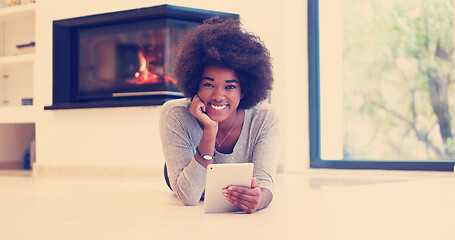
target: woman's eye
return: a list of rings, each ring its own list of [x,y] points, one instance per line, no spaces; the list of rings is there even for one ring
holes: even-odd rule
[[[212,84],[208,83],[204,83],[203,86],[206,87],[211,88],[214,86]]]
[[[229,85],[225,88],[228,89],[235,89],[238,87],[234,85]]]

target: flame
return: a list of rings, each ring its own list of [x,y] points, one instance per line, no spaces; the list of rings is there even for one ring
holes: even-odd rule
[[[139,49],[141,49],[138,53],[138,57],[140,65],[139,70],[139,71],[135,73],[134,78],[125,80],[127,83],[139,85],[145,84],[149,84],[158,83],[160,78],[157,74],[150,72],[147,65],[148,65],[147,59],[146,59],[142,50],[142,48]]]
[[[162,81],[166,83],[170,82],[176,85],[177,84],[177,80],[170,76],[165,73],[161,73],[162,77],[159,75],[150,71],[150,69],[154,69],[147,64],[150,62],[145,55],[146,51],[142,45],[140,45],[139,48],[138,55],[139,65],[139,70],[134,74],[134,78],[129,79],[125,79],[126,83],[137,85],[158,83]],[[149,56],[149,58],[155,58],[150,56]]]
[[[172,76],[164,75],[164,78],[166,82],[171,82],[176,85],[177,84],[177,80],[171,77]]]

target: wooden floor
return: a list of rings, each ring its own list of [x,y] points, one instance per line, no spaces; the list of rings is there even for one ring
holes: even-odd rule
[[[268,239],[402,239],[455,239],[455,177],[451,174],[415,175],[385,174],[358,174],[334,172],[311,172],[304,174],[279,174],[276,183],[275,197],[270,207],[253,214],[230,213],[222,214],[204,214],[202,203],[194,207],[185,207],[167,188],[161,176],[141,178],[135,177],[66,177],[34,176],[25,172],[15,172],[1,171],[0,176],[0,239],[130,239]]]

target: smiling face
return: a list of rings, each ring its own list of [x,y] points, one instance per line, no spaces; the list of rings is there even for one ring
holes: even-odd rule
[[[236,116],[233,114],[236,110],[242,97],[239,79],[234,71],[227,68],[209,66],[204,69],[198,92],[197,94],[206,105],[206,112],[212,120],[219,122],[226,120],[230,116]]]

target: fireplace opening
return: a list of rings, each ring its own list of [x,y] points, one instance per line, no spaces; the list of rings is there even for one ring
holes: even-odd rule
[[[54,21],[53,26],[53,104],[44,108],[48,110],[80,108],[160,105],[170,99],[180,98],[184,95],[176,88],[177,79],[173,76],[172,61],[179,43],[188,30],[200,24],[206,19],[215,15],[225,18],[230,17],[239,18],[236,14],[225,13],[166,5],[153,7]]]
[[[88,101],[131,96],[161,95],[182,96],[176,86],[176,80],[173,76],[172,67],[172,60],[179,42],[188,29],[194,27],[196,23],[172,20],[153,20],[110,26],[84,29],[79,32],[79,40],[78,91],[77,95],[79,101]]]

